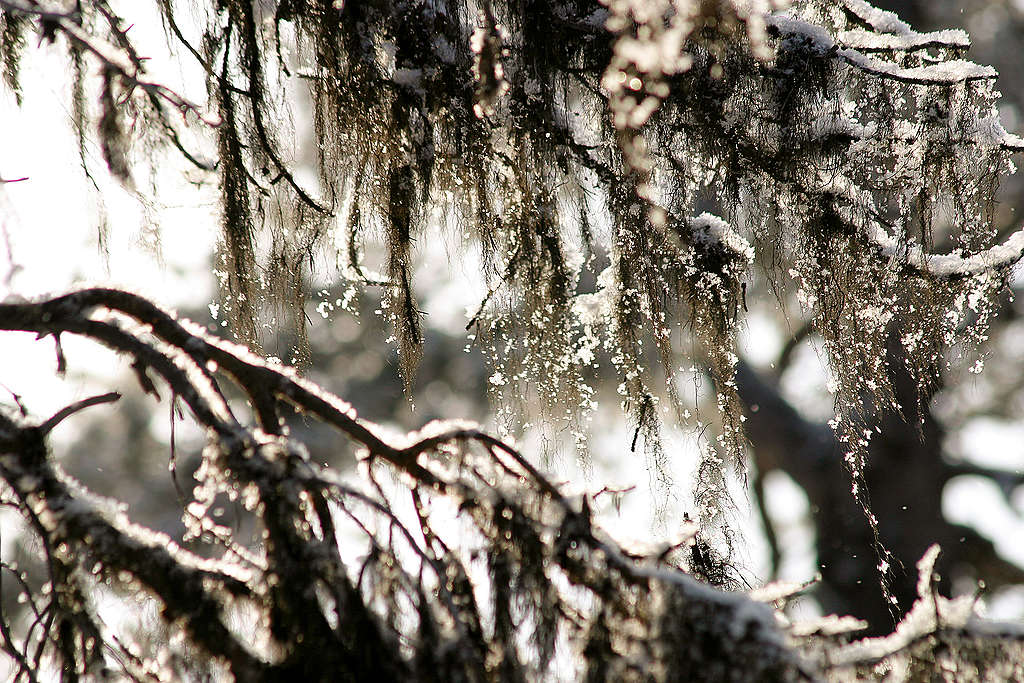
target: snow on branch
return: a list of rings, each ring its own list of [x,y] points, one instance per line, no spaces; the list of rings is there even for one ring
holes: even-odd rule
[[[740,260],[748,264],[753,264],[755,254],[754,249],[748,241],[738,233],[724,220],[707,212],[705,212],[689,221],[689,226],[693,233],[693,238],[695,243],[704,247],[717,247],[727,251]]]
[[[776,13],[767,17],[767,24],[784,37],[797,36],[809,41],[819,54],[835,54],[848,64],[869,74],[910,84],[923,85],[949,85],[977,80],[995,79],[998,75],[994,67],[977,64],[968,60],[956,59],[912,67],[903,67],[893,62],[861,52],[858,48],[864,45],[870,50],[908,51],[918,49],[928,43],[941,43],[943,47],[961,48],[963,33],[954,31],[929,34],[874,34],[878,38],[866,39],[864,33],[841,32],[839,41],[833,38],[821,27],[785,13]],[[843,43],[843,37],[852,39],[853,44],[848,46]]]
[[[863,0],[842,0],[843,7],[854,16],[877,32],[895,35],[909,35],[913,33],[913,29],[893,12],[878,8]]]
[[[836,183],[833,188],[845,188],[844,196],[833,195],[837,212],[854,231],[858,225],[865,225],[863,233],[868,242],[876,248],[883,259],[895,263],[918,275],[937,280],[962,280],[978,276],[1004,272],[1013,267],[1024,258],[1024,226],[1013,233],[1002,242],[979,252],[965,255],[960,253],[940,254],[927,253],[920,245],[896,238],[883,227],[885,222],[875,211],[858,209],[859,203],[849,195],[854,190],[844,183]]]
[[[934,584],[940,579],[935,571],[935,563],[941,551],[937,544],[931,546],[918,562],[918,599],[890,635],[856,641],[840,647],[829,655],[829,667],[832,671],[873,665],[883,660],[896,661],[902,658],[912,658],[922,644],[925,650],[932,648],[925,642],[945,643],[948,648],[959,649],[959,656],[966,657],[970,666],[977,666],[985,660],[974,661],[969,652],[980,646],[992,658],[992,650],[1019,642],[1022,634],[1018,626],[1011,624],[1004,625],[982,620],[976,610],[977,600],[976,596],[966,595],[951,599],[940,596]],[[1007,665],[1017,673],[1006,675],[1005,680],[1018,677],[1020,672],[1013,662],[990,662],[987,680],[995,680],[999,677],[998,670],[1007,671]],[[969,673],[970,667],[963,666],[959,675],[975,680]]]
[[[864,54],[851,48],[840,48],[838,53],[847,63],[866,72],[885,78],[889,78],[910,84],[929,85],[949,85],[977,80],[995,79],[998,74],[993,67],[979,64],[966,60],[953,60],[916,67],[901,67],[882,59]]]
[[[838,43],[858,51],[905,52],[938,48],[966,50],[970,47],[970,39],[965,31],[958,29],[949,29],[935,32],[899,34],[880,33],[859,29],[839,31]]]
[[[909,646],[913,641],[930,634],[941,628],[962,628],[966,626],[973,614],[976,600],[970,594],[953,599],[947,599],[939,595],[933,585],[937,578],[935,574],[935,564],[940,552],[939,545],[932,545],[917,564],[919,574],[918,585],[918,598],[909,612],[905,615],[892,634],[883,637],[863,639],[847,646],[832,654],[831,663],[835,667],[850,666],[857,663],[876,662]]]
[[[827,680],[872,680],[882,671],[895,679],[910,680],[924,671],[955,671],[955,679],[965,681],[1020,680],[1021,628],[1015,624],[1003,624],[985,620],[977,612],[977,596],[965,595],[950,599],[939,594],[936,585],[939,577],[935,570],[935,563],[940,551],[938,544],[931,546],[918,562],[917,599],[890,635],[850,640],[850,634],[864,627],[864,622],[834,615],[790,626],[790,632],[811,644],[805,651],[810,661],[815,662]]]
[[[878,247],[884,257],[903,263],[908,268],[921,274],[940,279],[962,279],[1005,270],[1012,267],[1024,257],[1024,227],[1010,235],[1003,243],[995,245],[981,252],[965,256],[954,254],[927,254],[920,246],[913,244],[901,244],[884,230],[880,225],[874,223],[867,229],[868,237],[872,243]]]
[[[443,679],[489,680],[493,671],[519,672],[528,679],[550,675],[555,648],[565,648],[576,678],[599,666],[612,680],[649,665],[680,669],[693,679],[707,666],[733,679],[794,680],[808,677],[796,653],[785,642],[770,607],[705,586],[683,571],[685,549],[649,556],[626,552],[594,526],[588,496],[567,496],[514,447],[465,422],[434,422],[402,439],[384,439],[345,402],[282,366],[264,361],[242,347],[222,341],[140,297],[119,290],[93,288],[41,301],[0,304],[0,329],[88,336],[131,358],[147,395],[157,396],[151,372],[172,387],[210,436],[183,519],[198,539],[214,525],[206,510],[221,493],[240,500],[261,531],[251,550],[225,526],[222,556],[204,560],[130,521],[119,502],[98,506],[93,495],[61,473],[44,442],[47,432],[26,419],[0,415],[0,474],[53,566],[53,585],[110,577],[133,586],[133,601],[156,598],[167,626],[177,629],[186,648],[224,666],[238,681],[296,677],[321,680],[347,671],[357,679],[380,674],[391,680],[421,679],[428,672]],[[80,635],[70,646],[50,649],[56,666],[91,675],[115,658],[130,676],[167,656],[143,642],[129,646],[115,623],[102,626],[90,602],[58,603],[46,607]],[[285,405],[336,428],[352,441],[361,460],[359,477],[342,475],[311,460],[281,419]],[[218,386],[227,381],[247,397],[259,427],[237,420]],[[369,553],[354,560],[338,543],[341,526],[354,530]],[[106,394],[60,410],[57,417],[113,398]],[[246,629],[227,628],[245,613]],[[532,625],[514,637],[513,623]],[[93,643],[84,654],[73,644]],[[487,572],[479,572],[479,558],[486,558]]]

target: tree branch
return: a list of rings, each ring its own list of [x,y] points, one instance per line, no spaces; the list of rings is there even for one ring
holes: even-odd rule
[[[38,428],[43,435],[46,435],[62,421],[73,414],[91,406],[106,403],[112,403],[118,401],[122,396],[117,392],[109,392],[104,394],[95,396],[81,400],[62,409],[41,424]]]

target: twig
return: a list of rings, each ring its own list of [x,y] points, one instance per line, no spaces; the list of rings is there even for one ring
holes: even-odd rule
[[[121,394],[117,392],[109,392],[104,394],[91,397],[78,401],[60,410],[44,422],[38,428],[42,435],[46,435],[62,421],[75,413],[92,406],[107,403],[112,403],[117,401],[121,398]]]

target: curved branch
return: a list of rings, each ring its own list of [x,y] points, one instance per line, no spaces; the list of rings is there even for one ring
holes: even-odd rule
[[[38,427],[41,433],[45,436],[62,421],[73,414],[92,406],[107,403],[112,403],[117,401],[121,398],[121,394],[117,392],[110,392],[103,394],[83,399],[62,409],[48,419]]]

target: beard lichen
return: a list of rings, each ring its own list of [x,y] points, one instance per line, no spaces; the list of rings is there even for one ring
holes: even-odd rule
[[[380,288],[400,352],[402,377],[410,392],[425,334],[413,276],[418,241],[449,227],[464,233],[481,253],[489,291],[471,325],[491,364],[491,385],[499,396],[536,396],[544,416],[567,427],[585,452],[587,414],[595,406],[593,367],[606,354],[619,378],[620,393],[652,465],[666,486],[671,482],[661,441],[661,395],[684,422],[689,411],[676,386],[685,339],[712,383],[718,434],[703,445],[693,487],[705,527],[719,525],[732,470],[743,474],[743,416],[735,380],[736,336],[752,262],[766,263],[780,296],[812,318],[836,383],[836,432],[845,444],[854,492],[870,519],[863,474],[874,409],[897,408],[887,350],[893,338],[922,398],[953,344],[968,353],[984,339],[994,300],[1023,247],[1016,237],[994,246],[992,203],[997,182],[1024,141],[1005,133],[995,113],[994,71],[962,59],[969,42],[962,31],[923,34],[862,2],[797,2],[784,11],[774,2],[526,2],[360,2],[223,0],[208,10],[197,47],[183,36],[177,2],[158,2],[172,42],[183,44],[206,72],[221,186],[223,307],[240,339],[255,345],[275,311],[289,318],[299,347],[305,347],[304,304],[315,254],[340,244],[336,258],[342,278]],[[80,22],[45,28],[68,33],[75,64],[98,57],[105,80],[98,123],[110,170],[124,176],[123,122],[116,93],[148,102],[149,121],[192,161],[166,116],[172,96],[145,81],[131,45],[86,2]],[[292,146],[299,108],[288,99],[301,89],[307,93],[318,176],[314,190],[292,170],[302,155]],[[8,82],[16,84],[24,14],[4,8],[0,56]],[[87,33],[108,31],[130,58],[119,63],[90,42]],[[87,127],[81,73],[75,80],[76,126]],[[383,245],[380,276],[364,260],[374,240]]]

